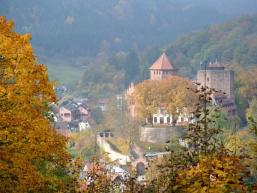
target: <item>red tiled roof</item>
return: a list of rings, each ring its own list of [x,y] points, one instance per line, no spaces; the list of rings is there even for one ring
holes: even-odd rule
[[[173,65],[170,62],[166,54],[164,52],[155,62],[150,68],[150,70],[173,70],[175,69]]]

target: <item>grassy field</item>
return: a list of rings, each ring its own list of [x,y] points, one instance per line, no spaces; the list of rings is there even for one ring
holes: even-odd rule
[[[81,68],[82,65],[78,65],[84,63],[83,60],[74,58],[72,59],[68,59],[57,57],[50,58],[45,56],[41,56],[40,58],[39,56],[39,63],[41,63],[45,64],[48,68],[48,72],[50,79],[57,82],[57,84],[65,84],[65,85],[79,81],[82,77],[85,70],[82,66]]]
[[[83,72],[84,70],[80,68],[76,67],[74,67],[67,65],[61,65],[55,64],[57,65],[48,65],[48,70],[49,76],[51,80],[57,81],[58,84],[69,84],[69,83],[78,81],[82,78]]]

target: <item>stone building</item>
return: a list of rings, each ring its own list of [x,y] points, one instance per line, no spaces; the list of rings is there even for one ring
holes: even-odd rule
[[[150,71],[150,80],[161,80],[167,77],[168,76],[177,75],[177,73],[178,69],[174,67],[174,66],[169,60],[166,54],[164,52],[152,65],[149,69]],[[125,94],[125,100],[127,101],[129,114],[130,114],[132,118],[135,118],[136,116],[135,105],[132,96],[135,90],[134,83],[131,83]]]
[[[234,92],[233,94],[234,86],[234,72],[231,70],[227,69],[220,63],[216,61],[215,63],[210,63],[208,67],[200,69],[197,74],[197,82],[201,84],[203,86],[205,85],[211,88],[214,88],[219,91],[225,92],[226,96],[230,99],[234,100]]]
[[[171,64],[166,54],[164,52],[153,64],[150,68],[150,79],[153,80],[161,80],[168,76],[175,75],[177,75],[177,70],[172,63]]]
[[[211,96],[212,98],[212,102],[215,106],[219,107],[224,110],[223,111],[227,113],[228,116],[235,116],[236,114],[236,106],[234,101],[226,96],[225,94],[221,93],[215,93]]]
[[[132,82],[127,90],[125,94],[125,100],[127,101],[127,105],[128,111],[131,117],[134,118],[136,117],[135,104],[132,96],[135,91],[134,83]]]

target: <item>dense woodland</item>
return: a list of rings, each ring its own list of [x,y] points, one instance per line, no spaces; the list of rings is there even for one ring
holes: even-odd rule
[[[180,35],[199,28],[211,23],[221,22],[229,18],[245,13],[250,13],[256,11],[257,3],[253,0],[247,0],[247,4],[244,0],[234,0],[233,4],[225,1],[217,3],[215,0],[206,1],[202,0],[195,1],[191,0],[182,0],[178,1],[170,0],[161,0],[157,1],[153,0],[144,1],[130,0],[111,0],[107,1],[95,0],[53,0],[37,1],[31,0],[26,0],[22,2],[19,0],[1,0],[0,13],[17,22],[16,29],[21,33],[30,32],[33,36],[32,42],[38,53],[48,56],[60,55],[66,58],[65,55],[71,57],[94,55],[100,51],[102,44],[107,43],[111,50],[127,50],[137,43],[141,50],[144,46],[163,45]]]
[[[161,0],[157,1],[153,0],[142,1],[134,0],[111,0],[107,1],[95,0],[48,0],[42,1],[36,0],[1,0],[0,14],[5,16],[9,19],[13,19],[16,23],[15,30],[20,33],[29,33],[33,35],[32,44],[35,50],[40,63],[44,63],[48,66],[49,72],[51,78],[65,84],[76,81],[82,77],[84,69],[92,69],[91,66],[96,66],[97,60],[117,55],[122,58],[124,53],[129,56],[127,60],[123,62],[118,60],[121,70],[130,73],[125,79],[125,83],[147,77],[147,68],[158,56],[157,50],[161,50],[181,36],[210,25],[220,23],[239,16],[243,14],[249,14],[257,12],[257,4],[255,0],[233,0],[233,4],[229,1],[203,0]],[[123,65],[137,65],[134,58],[130,59],[130,50],[136,51],[140,60],[142,74],[135,77],[133,75],[133,70],[124,69]],[[175,53],[169,53],[172,60]],[[189,69],[187,75],[191,73],[191,69]],[[104,63],[113,64],[109,61]],[[189,65],[188,63],[182,64],[180,65]],[[196,61],[194,63],[198,64],[200,62]],[[101,54],[105,52],[104,56]]]
[[[256,93],[256,81],[257,42],[256,44],[257,15],[246,16],[239,19],[224,23],[225,24],[211,26],[198,32],[193,33],[177,40],[166,48],[162,49],[157,47],[147,48],[143,54],[136,48],[128,52],[118,52],[110,56],[103,51],[97,58],[94,64],[89,65],[85,72],[79,87],[79,93],[90,98],[108,96],[122,92],[132,82],[138,82],[149,78],[149,68],[154,61],[159,57],[161,53],[165,51],[175,66],[179,68],[180,75],[194,79],[197,71],[200,69],[200,61],[205,63],[219,61],[229,68],[235,71],[235,88],[237,104],[243,109],[247,107],[250,100]],[[240,115],[244,118],[244,110]]]

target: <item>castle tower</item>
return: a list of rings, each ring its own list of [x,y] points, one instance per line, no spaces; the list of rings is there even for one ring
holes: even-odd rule
[[[166,54],[164,52],[154,63],[150,68],[150,79],[153,80],[161,80],[168,76],[175,75],[177,74],[177,69],[175,69],[173,65],[170,62]]]
[[[234,100],[234,92],[233,94],[234,86],[234,72],[231,70],[225,69],[225,68],[222,64],[217,61],[214,63],[210,63],[208,67],[200,69],[197,74],[197,82],[201,84],[201,85],[205,85],[205,79],[206,81],[206,86],[210,87],[211,88],[215,88],[216,90],[220,90],[224,92],[228,98]]]

